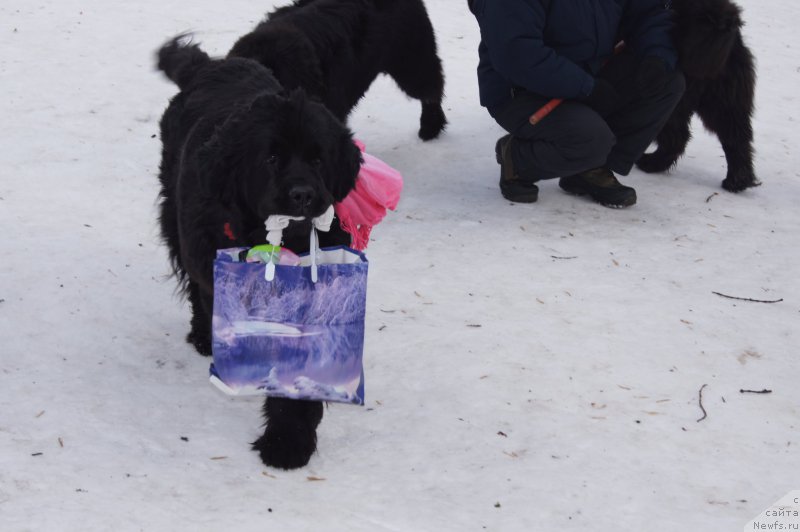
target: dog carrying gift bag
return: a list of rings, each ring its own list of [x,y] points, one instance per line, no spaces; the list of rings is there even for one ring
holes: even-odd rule
[[[246,262],[247,247],[218,250],[214,266],[214,304],[212,326],[212,352],[211,381],[226,393],[234,395],[261,394],[290,398],[364,404],[364,380],[362,363],[368,263],[364,254],[347,247],[318,248],[315,230],[311,230],[311,252],[300,256],[300,265],[285,265],[278,257],[280,230],[268,233],[268,240],[276,246],[276,254],[266,262]]]

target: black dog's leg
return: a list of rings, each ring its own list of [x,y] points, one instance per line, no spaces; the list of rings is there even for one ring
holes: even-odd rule
[[[252,444],[252,449],[258,451],[263,462],[268,466],[286,469],[292,469],[305,466],[316,449],[316,429],[323,417],[323,407],[321,402],[269,397],[264,401],[263,412],[266,424],[264,434]],[[321,247],[340,245],[351,245],[351,236],[342,229],[336,217],[329,231],[320,233],[319,238]],[[287,247],[300,250],[306,241],[304,237],[302,243],[290,240],[286,242]]]
[[[265,401],[263,410],[266,423],[265,433],[252,444],[253,449],[258,451],[263,462],[268,466],[285,469],[293,469],[305,466],[316,449],[316,429],[323,417],[323,406],[321,402],[297,400],[273,397],[268,397]]]
[[[444,130],[447,123],[446,117],[442,107],[443,90],[444,80],[438,58],[435,54],[422,64],[413,65],[413,62],[408,62],[388,72],[400,87],[408,96],[420,100],[421,104],[420,128],[417,136],[426,141],[436,138]],[[425,70],[416,70],[423,67]]]
[[[421,139],[426,141],[438,137],[439,133],[444,130],[447,123],[446,117],[441,105],[441,101],[433,102],[427,102],[422,100],[422,110],[420,118],[420,127],[418,135]]]
[[[673,166],[684,152],[691,137],[690,123],[693,112],[692,107],[684,96],[656,138],[657,148],[654,152],[642,155],[636,164],[639,169],[648,173],[658,173],[667,171]]]
[[[733,139],[727,138],[725,134],[721,132],[720,137],[727,162],[728,168],[726,177],[722,182],[722,187],[726,190],[732,192],[739,192],[749,188],[761,185],[761,182],[756,178],[753,166],[753,150],[751,141],[743,141],[737,138]]]
[[[718,136],[727,161],[727,176],[722,182],[722,187],[726,190],[732,192],[738,192],[761,184],[755,176],[753,164],[753,133],[751,124],[752,104],[752,97],[749,102],[740,100],[733,102],[726,99],[734,89],[727,90],[723,88],[718,95],[715,91],[705,97],[698,107],[698,114],[707,128]],[[738,94],[746,94],[746,91],[739,90]]]
[[[194,346],[198,353],[204,356],[209,356],[212,354],[211,343],[211,314],[212,310],[210,302],[203,296],[197,283],[193,281],[189,281],[188,286],[188,297],[192,309],[191,328],[186,338],[187,342]]]
[[[441,62],[437,54],[432,27],[429,33],[425,31],[414,34],[409,34],[409,41],[404,43],[403,52],[389,62],[386,72],[409,97],[420,100],[422,106],[418,136],[425,141],[436,138],[444,130],[447,123],[446,117],[442,107],[442,101],[444,93],[444,78]]]

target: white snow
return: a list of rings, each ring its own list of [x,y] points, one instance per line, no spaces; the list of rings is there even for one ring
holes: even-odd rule
[[[656,531],[737,530],[800,483],[798,349],[800,343],[798,102],[800,5],[794,0],[743,0],[746,39],[758,59],[756,166],[764,186],[735,196],[719,188],[726,166],[718,142],[695,124],[695,138],[672,176],[632,174],[622,181],[637,188],[640,203],[628,210],[611,210],[560,192],[555,181],[542,183],[539,204],[511,205],[499,195],[493,149],[501,130],[477,103],[477,26],[462,0],[427,0],[447,75],[448,132],[429,144],[417,139],[419,107],[384,77],[375,82],[349,123],[369,152],[402,171],[406,184],[399,208],[374,229],[371,245],[365,357],[367,407],[331,404],[319,429],[319,450],[306,468],[291,472],[266,469],[248,445],[260,434],[260,398],[227,398],[208,382],[208,362],[184,342],[190,311],[176,296],[156,226],[158,120],[175,88],[153,69],[153,51],[171,35],[192,29],[210,54],[223,54],[271,8],[274,2],[202,1],[4,0],[0,6],[0,228],[0,341],[0,528],[4,530],[298,530],[399,531],[528,530]],[[770,304],[725,299],[713,293],[783,302]],[[703,403],[709,417],[701,421],[698,391],[704,383]],[[771,394],[741,394],[766,388]]]

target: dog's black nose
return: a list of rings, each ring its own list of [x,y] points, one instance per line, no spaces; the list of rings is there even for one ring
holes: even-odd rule
[[[316,195],[313,188],[308,185],[294,185],[289,191],[288,195],[294,206],[301,210],[304,210],[310,207]]]

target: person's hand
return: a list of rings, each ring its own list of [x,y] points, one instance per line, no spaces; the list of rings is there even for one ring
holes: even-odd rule
[[[579,101],[589,106],[599,114],[604,117],[609,115],[617,109],[620,103],[620,96],[611,83],[601,78],[595,78],[594,88],[590,94]]]
[[[655,95],[664,88],[670,77],[670,73],[667,64],[660,58],[652,56],[647,56],[640,63],[636,73],[635,83],[640,94],[647,97]]]

